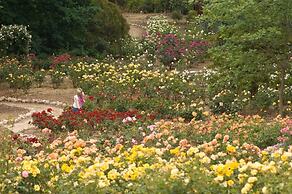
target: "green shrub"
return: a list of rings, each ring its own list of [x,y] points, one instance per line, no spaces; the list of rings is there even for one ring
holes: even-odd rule
[[[187,15],[186,19],[188,20],[186,21],[191,21],[195,20],[198,15],[196,11],[194,10],[190,10]]]
[[[89,53],[93,55],[97,51],[101,53],[111,50],[111,46],[115,41],[125,37],[128,33],[129,27],[126,21],[123,17],[117,6],[110,2],[103,0],[93,0],[92,3],[95,6],[99,6],[101,9],[97,12],[95,14],[89,23],[87,31],[86,42],[85,46]]]
[[[16,65],[17,64],[13,64],[11,65],[7,65],[3,67],[1,71],[6,72],[5,79],[5,81],[9,83],[10,88],[17,90],[17,89],[21,89],[25,92],[27,92],[29,88],[31,88],[33,82],[33,78],[31,69],[29,67]]]
[[[41,71],[34,72],[34,80],[38,86],[39,87],[41,87],[44,81],[46,74],[44,70],[39,70]]]
[[[188,0],[179,0],[181,1],[173,0],[169,0],[169,2],[170,10],[177,11],[179,11],[184,14],[188,14],[187,13],[190,8],[191,2],[190,4]]]
[[[183,16],[180,11],[175,10],[175,12],[174,10],[171,14],[171,18],[175,20],[180,20],[184,17]]]
[[[129,10],[128,11],[136,12],[140,12],[140,11],[148,13],[158,12],[173,11],[177,10],[184,14],[186,14],[192,7],[192,2],[187,0],[179,0],[181,1],[173,0],[128,0],[125,5],[121,5],[127,7],[125,8]],[[119,3],[117,2],[117,4],[121,4]]]
[[[164,0],[128,0],[127,3],[127,7],[129,11],[136,12],[140,12],[140,11],[148,13],[155,12],[161,12],[165,10],[166,8],[162,2]]]

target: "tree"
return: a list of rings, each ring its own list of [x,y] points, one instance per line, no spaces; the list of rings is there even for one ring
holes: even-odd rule
[[[285,76],[285,72],[292,66],[289,63],[291,44],[291,40],[292,2],[289,0],[251,0],[247,1],[237,0],[214,0],[205,2],[204,15],[208,21],[211,21],[211,25],[217,25],[218,29],[216,38],[213,49],[210,50],[211,57],[214,61],[214,65],[219,68],[220,72],[231,78],[228,80],[232,83],[234,91],[247,89],[251,92],[251,97],[257,93],[259,84],[269,82],[270,74],[279,71],[279,113],[283,115]]]
[[[86,47],[92,51],[92,52],[96,51],[103,52],[110,49],[110,44],[124,37],[128,33],[129,27],[126,21],[120,13],[118,6],[110,2],[102,0],[92,0],[92,4],[95,6],[99,6],[101,9],[97,12],[95,14],[89,22],[87,34],[86,38]]]
[[[100,38],[94,40],[106,42],[108,38],[113,35],[106,29],[100,29],[99,34],[91,34],[90,30],[95,23],[100,24],[106,18],[114,17],[114,20],[111,22],[112,28],[116,30],[115,26],[118,22],[117,28],[121,28],[121,24],[127,26],[127,25],[120,12],[114,5],[106,0],[101,0],[97,1],[91,0],[49,0],[51,1],[43,0],[7,0],[1,2],[2,9],[0,9],[0,24],[16,24],[29,26],[29,30],[32,32],[33,42],[33,51],[38,52],[52,53],[57,52],[77,50],[81,55],[85,51],[91,36],[97,36]],[[122,28],[118,37],[116,32],[115,38],[121,38],[127,34],[126,28]],[[95,17],[99,13],[103,13],[103,17]],[[101,44],[99,42],[89,43],[92,44]]]

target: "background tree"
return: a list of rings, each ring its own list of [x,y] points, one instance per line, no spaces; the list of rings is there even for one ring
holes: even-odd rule
[[[291,55],[291,19],[292,9],[290,0],[268,0],[264,1],[258,0],[243,1],[233,0],[218,0],[214,1],[205,1],[204,14],[209,23],[218,27],[217,37],[213,47],[210,51],[211,57],[223,76],[217,81],[232,83],[230,88],[234,91],[250,90],[251,98],[257,93],[259,84],[264,83],[269,83],[271,73],[279,72],[279,111],[282,116],[283,114],[285,75],[286,71],[291,69],[291,62],[289,65],[289,55]]]
[[[2,9],[0,9],[0,24],[10,25],[9,24],[27,25],[32,33],[33,40],[32,45],[33,51],[38,52],[52,53],[55,52],[74,51],[78,54],[86,54],[87,50],[86,46],[89,45],[93,48],[100,48],[97,46],[91,46],[94,44],[98,45],[102,42],[107,42],[112,36],[112,32],[107,30],[114,30],[114,38],[119,38],[124,37],[127,33],[127,27],[121,27],[127,25],[120,12],[116,6],[106,0],[64,0],[60,1],[56,0],[37,0],[39,1],[29,0],[24,1],[18,0],[9,0],[1,2]],[[110,24],[105,24],[102,22],[108,22],[108,18],[113,18]],[[92,31],[92,28],[99,28],[98,33],[96,31]],[[103,17],[97,17],[99,13],[103,13]],[[105,25],[110,26],[106,28],[102,29]],[[94,36],[99,37],[93,39]],[[99,26],[92,26],[94,25],[101,25]]]
[[[112,3],[107,1],[101,0],[92,0],[93,7],[101,7],[94,15],[89,22],[87,29],[86,41],[86,45],[87,49],[89,49],[92,54],[96,51],[100,52],[111,51],[111,44],[124,37],[128,34],[129,27],[126,21],[121,14],[118,7]]]

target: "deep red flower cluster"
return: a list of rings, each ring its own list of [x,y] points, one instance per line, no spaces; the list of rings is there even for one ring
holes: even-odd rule
[[[52,61],[51,67],[53,68],[57,65],[63,63],[65,63],[71,60],[71,56],[67,53],[60,55],[54,57]]]
[[[95,129],[98,124],[103,122],[112,121],[117,121],[122,122],[123,119],[127,117],[134,117],[138,120],[142,118],[142,115],[137,112],[138,111],[119,112],[108,110],[103,110],[85,111],[73,112],[70,108],[61,114],[58,118],[53,117],[51,113],[47,111],[37,112],[32,115],[33,120],[32,124],[36,125],[39,129],[48,128],[54,130],[58,130],[67,129],[71,130],[86,129]]]
[[[39,142],[39,140],[36,136],[24,134],[14,134],[12,137],[13,140],[15,141],[19,141],[27,143],[32,143],[30,144],[37,143]]]
[[[94,101],[95,97],[94,99],[94,96],[90,96],[87,98],[91,101]]]
[[[51,129],[55,129],[55,127],[61,125],[61,124],[57,118],[55,118],[51,112],[52,112],[52,109],[48,109],[47,111],[37,112],[33,113],[32,116],[33,120],[32,124],[36,125],[38,128],[42,129],[47,128]]]

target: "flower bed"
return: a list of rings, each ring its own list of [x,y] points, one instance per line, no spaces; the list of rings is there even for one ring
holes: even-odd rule
[[[51,114],[52,110],[50,107],[47,111],[37,112],[33,113],[32,116],[33,122],[31,123],[35,125],[41,129],[48,128],[56,131],[59,130],[76,130],[81,129],[96,130],[101,123],[105,124],[108,122],[118,122],[126,124],[129,123],[133,123],[138,120],[142,119],[142,115],[137,112],[138,111],[119,112],[107,110],[100,110],[88,111],[82,110],[78,112],[74,112],[70,109],[65,110],[58,118]]]
[[[38,193],[90,193],[94,192],[105,193],[147,193],[151,192],[158,193],[216,193],[249,193],[253,192],[266,193],[288,193],[292,192],[291,178],[292,149],[290,145],[286,148],[273,147],[262,149],[250,143],[233,141],[225,136],[217,135],[210,141],[196,145],[187,139],[181,139],[171,130],[162,127],[161,123],[147,127],[146,133],[141,131],[141,136],[145,136],[142,143],[134,142],[130,146],[122,143],[109,144],[105,142],[101,148],[96,138],[81,139],[76,132],[69,133],[66,137],[57,139],[36,149],[30,148],[24,149],[19,148],[11,153],[9,161],[0,160],[1,169],[0,178],[1,182],[0,186],[1,192]],[[285,125],[291,126],[291,120],[285,119]],[[177,123],[176,129],[184,128]],[[259,120],[247,121],[256,124]],[[236,124],[236,119],[232,122]]]

